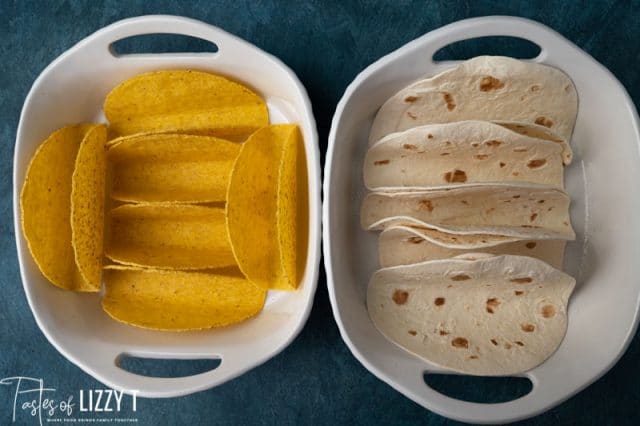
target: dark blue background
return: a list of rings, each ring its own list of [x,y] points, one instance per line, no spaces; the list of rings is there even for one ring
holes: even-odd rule
[[[42,378],[63,395],[102,386],[58,354],[37,328],[24,297],[17,265],[11,207],[12,187],[11,183],[13,148],[20,109],[32,82],[47,64],[84,37],[106,25],[126,17],[157,13],[184,15],[214,24],[247,40],[282,59],[296,72],[310,94],[318,124],[322,152],[326,151],[326,140],[333,111],[347,84],[368,64],[428,31],[462,18],[494,14],[517,15],[535,19],[559,31],[611,70],[627,88],[637,106],[640,99],[640,2],[490,1],[312,1],[150,1],[0,1],[0,274],[0,378],[17,374]],[[139,400],[137,416],[141,424],[332,424],[409,423],[442,424],[451,422],[423,409],[372,376],[353,358],[343,343],[333,319],[322,272],[312,315],[298,339],[279,356],[226,385],[190,396],[166,400]],[[529,424],[637,424],[640,399],[640,340],[636,338],[623,358],[610,373],[583,392]],[[12,394],[6,387],[0,387],[0,425],[11,421]],[[488,389],[467,381],[465,395],[476,398],[489,394],[499,397],[503,388]],[[481,53],[467,44],[453,52],[468,56]],[[184,372],[192,367],[174,365],[160,368],[165,372]],[[507,54],[516,54],[525,48],[510,43]]]

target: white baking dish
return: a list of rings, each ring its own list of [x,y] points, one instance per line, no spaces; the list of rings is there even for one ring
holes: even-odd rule
[[[284,349],[300,332],[310,312],[316,287],[320,256],[320,179],[318,143],[314,117],[306,91],[293,72],[279,60],[248,43],[217,28],[195,20],[171,16],[145,16],[117,22],[91,35],[63,54],[47,67],[35,82],[25,101],[17,133],[14,162],[14,212],[16,241],[24,289],[37,323],[50,342],[67,358],[98,380],[111,387],[149,397],[167,397],[184,395],[221,384],[264,362]],[[138,329],[112,320],[101,308],[99,295],[67,292],[54,287],[45,280],[31,258],[20,227],[19,196],[28,163],[37,146],[54,130],[67,124],[105,120],[101,112],[105,95],[121,81],[145,71],[172,68],[208,70],[225,75],[249,85],[267,100],[272,122],[292,122],[300,125],[304,138],[308,171],[309,191],[309,239],[307,263],[300,289],[295,292],[270,292],[265,308],[257,317],[235,326],[211,331],[171,333]],[[154,33],[183,34],[214,42],[219,50],[215,53],[113,55],[110,45],[116,41],[130,36]],[[123,354],[151,358],[176,358],[180,359],[213,358],[222,359],[217,369],[189,377],[173,378],[142,377],[119,368],[117,359]]]
[[[343,338],[356,358],[375,375],[417,403],[441,415],[462,421],[484,423],[509,422],[539,414],[573,395],[593,382],[613,366],[626,349],[637,328],[640,290],[640,192],[633,183],[640,182],[640,167],[638,118],[634,105],[623,87],[610,72],[583,51],[549,28],[527,19],[495,16],[463,20],[428,33],[381,59],[360,73],[347,89],[336,110],[330,134],[324,184],[324,251],[330,297],[334,314]],[[362,165],[370,126],[377,110],[395,92],[424,75],[433,75],[454,64],[433,62],[433,54],[452,42],[484,36],[514,36],[536,43],[541,49],[540,55],[532,60],[559,67],[573,79],[579,96],[579,111],[573,138],[574,162],[566,171],[566,187],[572,198],[571,217],[579,238],[568,246],[565,270],[577,278],[578,284],[570,302],[568,332],[558,351],[542,365],[524,374],[534,384],[531,392],[521,398],[498,404],[483,404],[460,401],[437,392],[425,384],[422,373],[442,371],[407,353],[384,338],[370,321],[365,304],[365,291],[372,272],[378,268],[376,235],[359,229],[359,209],[365,190],[362,178]]]

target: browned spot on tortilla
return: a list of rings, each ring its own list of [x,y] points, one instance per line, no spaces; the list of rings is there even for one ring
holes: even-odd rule
[[[455,109],[456,108],[456,104],[451,94],[447,92],[443,92],[441,93],[446,104],[448,110],[451,111]]]
[[[488,155],[484,154],[476,154],[478,155],[474,155],[474,158],[479,160],[483,160],[488,158]]]
[[[533,213],[530,217],[530,221],[532,222],[536,219],[538,215],[537,213]]]
[[[445,141],[445,145],[450,146],[451,146],[452,143],[449,141]]]
[[[450,333],[444,330],[439,330],[439,334],[442,336],[445,336],[450,334]]]
[[[456,347],[457,348],[463,348],[467,349],[469,347],[469,343],[467,339],[462,337],[455,337],[451,342],[452,346]]]
[[[529,249],[534,249],[536,246],[537,245],[536,242],[529,242],[525,244],[525,247]]]
[[[469,202],[465,200],[461,200],[461,203],[467,205],[469,205]]]
[[[417,146],[413,144],[404,144],[403,147],[404,149],[411,150],[416,150],[417,148]]]
[[[492,76],[484,76],[480,81],[479,90],[485,92],[496,90],[504,87],[504,83],[500,80]]]
[[[521,197],[520,195],[516,195],[512,196],[512,198],[517,199]]]
[[[530,283],[534,280],[530,277],[519,277],[517,278],[513,278],[509,280],[512,282],[518,284],[523,284]]]
[[[544,305],[542,309],[542,316],[545,318],[550,318],[556,315],[555,307],[551,305]]]
[[[471,279],[472,278],[468,275],[464,274],[458,274],[451,277],[450,278],[451,280],[456,281],[463,281]]]
[[[502,141],[496,140],[487,140],[489,141],[485,141],[484,144],[490,147],[497,147],[501,145],[502,143]]]
[[[518,175],[519,177],[519,172],[514,171],[513,173],[512,171],[512,175],[517,177]]]
[[[542,199],[537,202],[540,204],[542,204],[546,202],[544,201],[546,200]]]
[[[472,355],[467,358],[471,359],[478,359],[478,356],[476,355]]]
[[[520,227],[525,228],[539,228],[539,226],[533,225],[520,225]]]
[[[444,152],[439,155],[441,156],[447,156],[451,154],[448,152]]]
[[[422,210],[427,210],[428,212],[432,212],[434,208],[434,207],[431,200],[427,199],[426,199],[419,201],[418,207]]]
[[[535,160],[531,160],[527,163],[527,167],[532,168],[538,168],[546,164],[546,160],[544,159],[533,159]]]
[[[569,223],[567,221],[563,221],[563,223],[565,226],[569,226]]]
[[[514,292],[516,296],[519,296],[525,293],[522,291],[517,290]]]
[[[407,114],[411,119],[416,120],[417,118],[418,117],[414,114],[408,111]]]
[[[490,338],[491,343],[496,346],[498,345],[498,344],[497,340],[492,338],[491,340]]]
[[[553,210],[553,206],[552,206],[548,208],[548,211],[552,211]]]
[[[552,120],[547,118],[548,117],[540,116],[535,119],[535,124],[541,125],[546,127],[548,128],[552,127],[554,123],[553,122]]]
[[[412,103],[418,100],[419,98],[415,96],[409,96],[404,99],[404,101],[407,103]]]
[[[429,133],[427,136],[428,139],[432,139],[433,137],[433,135]]]
[[[506,342],[505,341],[504,347],[507,349],[511,349],[512,345],[510,343]]]
[[[453,286],[454,285],[450,284],[446,287],[448,288],[452,288]]]
[[[529,323],[525,323],[520,325],[522,331],[527,332],[533,332],[535,329],[535,325]]]
[[[493,212],[496,209],[493,207],[490,208],[485,211],[485,214],[489,214]]]
[[[533,92],[537,92],[540,88],[540,86],[538,85],[533,85],[530,87],[530,91]]]
[[[519,346],[524,346],[524,343],[520,341],[515,341],[514,343]]]
[[[406,238],[405,241],[414,244],[419,244],[425,241],[424,240],[424,239],[420,237],[416,236],[413,236]]]
[[[499,164],[501,169],[502,168],[506,165],[504,162],[500,162]]]
[[[564,89],[566,91],[564,92],[569,92],[571,90],[572,86],[568,84],[569,85],[566,85]]]
[[[445,298],[443,297],[438,297],[434,300],[434,304],[437,306],[441,306],[445,304]]]
[[[414,330],[408,330],[408,334],[413,335],[411,336],[416,336],[417,334],[418,333]]]
[[[492,315],[501,303],[498,298],[494,297],[492,298],[487,299],[486,304],[486,311]]]
[[[453,183],[459,183],[466,182],[467,178],[466,174],[463,170],[456,169],[452,172],[447,172],[444,174],[444,178],[446,182]]]
[[[479,144],[474,142],[474,143],[471,144],[472,147],[478,147],[479,145]]]
[[[392,299],[396,304],[401,305],[405,304],[408,300],[409,294],[407,291],[397,289],[393,294]]]
[[[378,166],[379,165],[385,165],[390,163],[390,160],[388,159],[384,160],[380,160],[374,161],[374,165]]]

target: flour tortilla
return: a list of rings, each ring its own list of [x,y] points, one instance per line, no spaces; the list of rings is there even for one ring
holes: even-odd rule
[[[404,225],[422,228],[426,227],[459,234],[495,234],[522,238],[571,240],[576,237],[570,222],[569,211],[570,198],[563,191],[533,186],[505,186],[487,185],[440,190],[387,193],[377,192],[369,194],[364,200],[361,211],[361,224],[364,229],[373,230],[381,230],[393,225]]]
[[[492,120],[487,122],[493,124],[494,124],[516,133],[533,138],[553,142],[559,144],[562,148],[563,165],[570,165],[573,159],[573,152],[567,140],[554,132],[550,129],[541,125],[529,123],[513,121]],[[393,132],[379,140],[370,140],[369,146],[377,145],[383,139],[392,138]],[[481,121],[479,120],[465,120],[468,121]],[[398,131],[397,133],[402,133],[402,131]],[[439,123],[443,124],[447,123]],[[416,126],[420,127],[424,126]]]
[[[558,69],[537,63],[496,56],[480,56],[464,62],[433,77],[421,80],[403,89],[389,99],[378,111],[370,132],[369,142],[375,142],[388,134],[424,124],[472,120],[503,120],[539,124],[549,128],[566,140],[570,140],[576,118],[578,103],[576,90],[570,78]]]
[[[505,255],[501,256],[466,256],[462,258],[432,261],[411,265],[381,269],[374,274],[369,284],[367,295],[367,307],[373,323],[384,336],[402,348],[431,363],[450,370],[467,374],[493,376],[518,374],[536,367],[553,354],[563,339],[567,329],[567,304],[576,282],[573,278],[541,261],[529,257]]]
[[[528,256],[544,261],[553,267],[561,270],[563,266],[564,249],[566,244],[565,240],[547,240],[521,239],[496,235],[463,235],[451,234],[433,229],[418,229],[401,226],[393,226],[383,231],[379,238],[379,259],[382,267],[405,265],[433,260],[452,258],[462,254],[479,252],[500,255],[507,254],[511,255]]]
[[[499,125],[481,121],[465,121],[454,123],[425,125],[389,135],[385,137],[368,150],[364,162],[364,181],[368,189],[383,191],[390,187],[416,188],[435,188],[492,183],[508,183],[529,182],[563,189],[563,174],[562,147],[557,143],[522,135]]]
[[[558,144],[563,148],[562,156],[564,165],[568,165],[572,162],[573,156],[572,150],[567,140],[555,133],[550,129],[541,125],[527,123],[508,121],[491,121],[491,123],[499,125],[507,129],[522,135],[537,139],[553,142]]]

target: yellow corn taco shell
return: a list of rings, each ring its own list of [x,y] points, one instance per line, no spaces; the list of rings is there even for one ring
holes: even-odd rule
[[[114,319],[135,326],[158,330],[179,331],[194,330],[225,326],[239,322],[254,316],[262,310],[266,295],[266,291],[247,280],[236,270],[213,271],[213,273],[168,271],[111,266],[105,269],[105,293],[102,303],[103,309]]]
[[[227,196],[226,215],[228,231],[235,258],[242,272],[253,282],[265,288],[278,289],[295,289],[297,285],[296,268],[296,210],[297,206],[296,163],[298,145],[300,141],[299,131],[296,125],[273,125],[262,129],[253,134],[243,145],[233,169]]]
[[[274,283],[272,288],[282,290],[296,290],[298,282],[297,272],[298,236],[297,224],[299,219],[297,205],[302,202],[298,194],[301,183],[298,178],[298,154],[301,149],[301,138],[299,129],[295,127],[284,143],[278,179],[276,225],[282,272],[282,277]]]
[[[209,207],[185,205],[176,205],[138,204],[136,205],[123,205],[112,210],[109,216],[109,240],[105,248],[106,256],[116,262],[127,265],[148,267],[162,269],[202,269],[228,267],[235,264],[225,224],[224,209]]]
[[[141,134],[121,138],[109,148],[108,157],[111,169],[111,197],[117,200],[132,202],[188,202],[197,203],[201,202],[224,201],[233,165],[242,145],[214,137],[177,134]]]
[[[79,149],[85,136],[95,126],[87,124],[64,127],[51,134],[41,145],[34,155],[28,168],[20,199],[22,230],[33,258],[43,275],[53,284],[63,289],[79,291],[96,291],[96,287],[84,282],[77,267],[72,244],[71,211],[72,178]]]
[[[100,125],[92,128],[87,132],[77,154],[74,171],[72,177],[71,208],[71,220],[72,242],[77,267],[86,285],[98,291],[101,286],[103,249],[105,187],[106,159],[105,153],[106,126]]]
[[[169,70],[145,73],[124,81],[107,95],[104,107],[105,114],[114,133],[124,135],[152,131],[177,131],[213,135],[227,139],[242,140],[259,128],[268,125],[268,111],[264,100],[247,87],[221,76],[204,72],[189,70]]]

